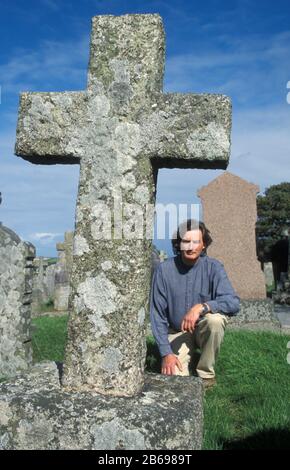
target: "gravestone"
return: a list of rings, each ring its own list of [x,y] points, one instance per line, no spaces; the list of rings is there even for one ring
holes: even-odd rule
[[[33,266],[33,278],[32,301],[32,316],[38,316],[44,304],[54,299],[55,289],[55,264],[49,265],[48,259],[43,257],[38,257],[34,259]]]
[[[73,232],[65,232],[65,239],[63,243],[57,243],[56,247],[58,252],[58,260],[56,265],[55,276],[55,287],[54,306],[55,310],[59,311],[63,311],[68,310],[69,306],[70,283],[70,279],[72,270],[73,252]]]
[[[40,387],[45,398],[40,405],[39,394],[30,394],[30,408],[19,418],[20,405],[11,396],[9,387],[2,387],[6,409],[3,443],[6,448],[37,445],[41,448],[62,447],[55,434],[60,429],[66,429],[65,437],[73,448],[186,449],[200,448],[202,429],[202,387],[200,379],[191,377],[186,383],[181,377],[146,376],[144,386],[145,340],[145,314],[148,307],[151,267],[152,233],[145,238],[145,233],[132,237],[132,223],[137,205],[142,210],[154,203],[158,169],[162,167],[195,168],[225,168],[228,162],[230,142],[231,110],[230,100],[222,95],[162,94],[164,60],[164,34],[160,15],[126,15],[121,17],[101,16],[93,18],[89,69],[87,90],[83,92],[45,93],[25,93],[21,96],[17,135],[16,153],[35,164],[80,163],[80,177],[76,216],[73,265],[71,283],[71,310],[62,389],[42,383]],[[85,420],[93,399],[94,404],[86,430],[87,440],[85,445],[78,440],[81,434],[73,423],[83,415]],[[49,431],[51,439],[36,443],[30,433],[38,427]],[[14,397],[25,395],[23,380],[14,384]],[[65,398],[68,402],[64,413],[58,408]],[[102,413],[106,394],[106,403],[113,403],[106,412]],[[122,220],[118,219],[120,208],[124,207]],[[101,235],[105,225],[106,237]],[[32,424],[31,406],[34,411]]]
[[[4,226],[0,223],[0,329],[0,377],[9,377],[15,375],[18,371],[27,369],[32,363],[31,332],[31,303],[32,285],[33,259],[35,255],[35,249],[31,244],[21,241],[19,237],[11,230]]]
[[[272,302],[266,298],[265,278],[259,262],[257,258],[255,229],[257,217],[256,196],[259,191],[259,187],[229,172],[225,172],[199,190],[198,194],[202,201],[204,222],[211,232],[213,242],[208,249],[208,255],[221,261],[235,290],[241,299],[241,306],[240,313],[231,319],[230,326],[270,329],[280,329],[280,325],[274,315]]]
[[[209,228],[213,238],[213,243],[208,249],[208,255],[218,259],[223,263],[234,288],[241,299],[266,299],[265,281],[261,266],[257,259],[256,248],[255,228],[257,217],[256,196],[259,191],[258,186],[248,182],[237,176],[228,172],[224,173],[199,190],[198,194],[202,201],[204,221]]]

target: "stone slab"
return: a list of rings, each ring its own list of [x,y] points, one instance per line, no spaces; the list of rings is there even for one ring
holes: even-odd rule
[[[202,405],[203,392],[201,379],[193,377],[167,377],[157,374],[145,374],[145,386],[140,394],[132,398],[122,398],[110,397],[90,392],[82,392],[68,393],[60,386],[58,370],[55,363],[41,363],[36,365],[25,375],[20,375],[11,381],[0,384],[0,449],[11,450],[56,450],[60,449],[123,450],[165,450],[169,449],[180,450],[189,450],[200,449],[202,445],[203,416]]]

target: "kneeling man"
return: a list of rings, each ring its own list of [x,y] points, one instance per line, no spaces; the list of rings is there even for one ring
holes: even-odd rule
[[[200,349],[200,357],[195,368],[197,375],[203,379],[205,389],[215,384],[215,372],[214,367],[229,316],[237,314],[239,310],[239,298],[234,291],[221,262],[206,255],[206,250],[212,241],[209,230],[205,226],[203,222],[198,222],[190,219],[180,225],[172,240],[175,256],[166,260],[155,269],[152,283],[150,313],[153,334],[157,343],[162,360],[162,374],[171,375],[188,375],[193,365],[193,357],[196,349]]]

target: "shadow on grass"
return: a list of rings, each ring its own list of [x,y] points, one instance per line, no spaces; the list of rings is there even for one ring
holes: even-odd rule
[[[275,450],[280,449],[290,449],[290,429],[273,429],[275,428],[259,432],[251,435],[241,440],[227,441],[223,443],[223,450],[229,450],[250,449],[254,450],[261,449]]]

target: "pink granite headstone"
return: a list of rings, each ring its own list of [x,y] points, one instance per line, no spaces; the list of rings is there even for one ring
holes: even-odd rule
[[[265,279],[260,264],[257,259],[256,249],[255,226],[257,217],[256,196],[259,191],[259,187],[229,172],[225,172],[198,191],[198,195],[202,200],[203,216],[204,222],[211,232],[213,242],[208,251],[208,255],[222,261],[234,288],[242,299],[266,299]]]

